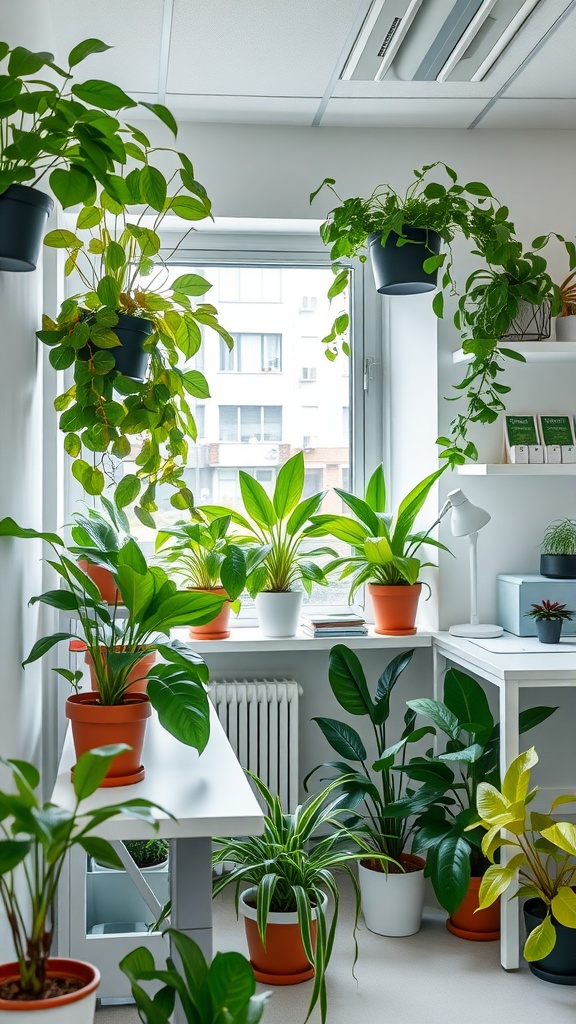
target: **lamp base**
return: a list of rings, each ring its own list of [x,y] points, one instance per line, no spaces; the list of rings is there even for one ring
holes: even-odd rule
[[[475,639],[478,638],[493,638],[501,636],[504,632],[503,628],[495,624],[485,624],[481,623],[475,624],[471,623],[455,624],[449,627],[449,634],[456,636]]]

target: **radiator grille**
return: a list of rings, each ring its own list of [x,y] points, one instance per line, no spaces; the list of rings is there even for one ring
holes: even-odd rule
[[[222,680],[209,683],[209,694],[233,749],[242,767],[247,768],[264,781],[274,795],[279,795],[285,812],[293,810],[298,802],[299,765],[298,760],[298,706],[301,690],[296,680]]]

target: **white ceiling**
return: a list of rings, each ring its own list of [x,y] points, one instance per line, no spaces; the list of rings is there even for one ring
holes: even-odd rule
[[[512,128],[576,128],[576,0],[543,0],[482,82],[364,82],[339,80],[339,74],[372,0],[97,0],[48,0],[56,31],[59,60],[82,38],[95,36],[115,44],[113,50],[85,61],[85,76],[106,78],[118,83],[138,100],[166,102],[182,121],[369,127]],[[429,5],[440,0],[423,0]]]

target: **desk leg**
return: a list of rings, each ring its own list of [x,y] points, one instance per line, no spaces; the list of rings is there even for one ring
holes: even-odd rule
[[[433,648],[433,699],[437,701],[442,701],[442,685],[446,668],[447,661],[446,657],[439,652],[435,646]],[[438,745],[439,741],[438,732],[436,732],[433,741],[433,747],[435,754],[439,753]]]
[[[183,932],[197,942],[208,961],[212,956],[212,845],[209,837],[171,840],[170,865],[170,891],[172,903],[171,927]],[[178,1005],[174,1019],[174,1024],[187,1024],[181,1009]]]
[[[514,680],[506,680],[500,688],[499,693],[500,715],[500,770],[502,779],[511,762],[519,755],[519,744],[518,722],[519,714],[519,684]],[[519,922],[519,900],[509,898],[514,894],[518,882],[510,886],[501,900],[501,964],[505,970],[515,970],[519,968],[520,951]],[[506,863],[512,855],[509,847],[503,846],[501,850],[502,863]]]

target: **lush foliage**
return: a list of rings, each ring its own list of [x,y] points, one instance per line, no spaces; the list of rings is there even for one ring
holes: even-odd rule
[[[133,443],[141,446],[135,460],[136,472],[122,476],[115,492],[115,502],[122,507],[137,501],[136,514],[147,526],[153,526],[157,487],[165,483],[175,488],[170,501],[178,509],[194,508],[194,499],[183,478],[189,444],[198,434],[189,399],[209,398],[209,386],[201,371],[186,366],[201,348],[204,329],[214,330],[232,347],[232,338],[218,322],[216,307],[201,298],[212,288],[208,281],[197,273],[184,273],[171,280],[170,271],[160,255],[162,222],[169,212],[192,223],[211,217],[211,203],[203,186],[196,180],[192,163],[185,154],[162,150],[164,162],[173,162],[168,178],[152,164],[156,153],[140,130],[132,154],[141,164],[124,176],[118,176],[112,194],[104,190],[79,212],[75,232],[59,228],[48,233],[44,244],[67,251],[66,273],[79,275],[83,290],[64,301],[56,321],[45,315],[38,338],[50,347],[49,360],[58,371],[73,367],[73,384],[54,401],[74,475],[89,494],[101,494],[108,479],[114,481],[117,462],[131,455]],[[140,318],[151,331],[143,346],[148,358],[144,379],[135,379],[115,366],[120,342],[116,331],[125,315]],[[167,258],[173,257],[182,239]],[[137,215],[128,211],[137,206]]]
[[[399,740],[389,745],[386,728],[390,712],[390,701],[393,690],[411,660],[413,651],[405,651],[395,657],[383,671],[377,683],[374,696],[370,692],[362,666],[356,654],[344,645],[337,645],[330,650],[329,667],[329,680],[332,691],[340,706],[350,715],[369,718],[375,741],[369,754],[360,735],[348,722],[322,717],[315,718],[325,738],[341,760],[322,762],[304,780],[305,787],[310,777],[320,770],[327,769],[336,774],[330,776],[331,781],[339,780],[348,806],[354,808],[363,803],[364,811],[362,825],[356,827],[365,837],[367,844],[374,850],[398,861],[414,829],[414,824],[408,822],[408,816],[392,818],[387,816],[387,807],[405,795],[405,776],[393,773],[395,768],[405,766],[409,745],[436,731],[430,727],[414,728],[416,713],[410,710],[405,717],[403,730]]]
[[[169,851],[169,844],[167,840],[157,839],[151,839],[149,840],[126,840],[124,844],[126,849],[137,866],[143,868],[159,865],[164,863],[167,859]]]
[[[489,865],[481,846],[482,832],[478,829],[470,829],[471,824],[477,820],[476,801],[479,788],[484,783],[499,784],[499,726],[495,724],[483,688],[471,677],[452,667],[445,675],[444,701],[421,699],[407,701],[410,714],[424,716],[446,739],[445,751],[436,754],[431,750],[395,769],[423,786],[388,811],[392,815],[415,815],[413,853],[426,853],[426,875],[430,877],[439,903],[451,914],[458,909],[466,893],[471,876],[481,876]],[[523,733],[547,719],[557,709],[549,707],[536,707],[520,712],[519,733]]]
[[[342,515],[326,514],[313,515],[311,519],[312,527],[308,532],[315,536],[332,536],[353,546],[352,554],[337,558],[326,566],[327,573],[341,568],[340,579],[351,578],[350,601],[362,584],[369,582],[384,585],[411,585],[417,582],[421,567],[432,563],[422,563],[417,553],[423,545],[431,545],[447,550],[444,546],[429,536],[429,532],[413,532],[415,521],[442,470],[432,473],[413,488],[400,504],[396,515],[386,512],[387,496],[382,463],[374,472],[369,480],[363,500],[337,487],[335,491],[354,514],[355,518]]]
[[[79,846],[106,866],[123,867],[117,854],[107,841],[96,835],[103,822],[120,814],[134,815],[157,828],[152,812],[157,805],[138,797],[84,812],[81,806],[83,800],[95,792],[116,756],[129,748],[121,744],[94,749],[78,758],[73,777],[75,801],[71,809],[40,802],[37,792],[41,776],[33,764],[17,760],[1,761],[11,772],[13,792],[0,792],[0,894],[19,967],[21,990],[32,997],[42,994],[54,933],[54,917],[57,889],[65,859],[70,849]]]
[[[543,554],[550,555],[576,555],[576,520],[565,518],[554,522],[546,528],[541,546]]]
[[[176,125],[170,112],[160,104],[138,104],[115,84],[96,79],[76,83],[73,70],[90,55],[106,51],[111,48],[98,39],[85,39],[69,52],[67,70],[56,65],[52,53],[33,52],[21,46],[11,48],[7,42],[0,42],[0,194],[14,183],[36,186],[48,174],[51,189],[64,208],[94,201],[98,183],[113,195],[119,179],[115,168],[136,155],[138,131],[118,121],[115,113],[139,106],[146,107],[176,134]]]
[[[97,586],[70,557],[59,535],[21,528],[9,516],[0,522],[0,537],[41,539],[50,545],[53,553],[50,563],[59,576],[63,586],[32,598],[32,603],[38,602],[76,616],[81,636],[92,659],[98,686],[98,698],[103,705],[116,705],[123,699],[129,685],[128,674],[145,654],[155,650],[165,659],[165,663],[157,663],[146,673],[148,680],[147,693],[162,725],[179,740],[202,751],[209,738],[209,713],[208,698],[203,685],[208,681],[208,669],[202,658],[179,641],[158,639],[158,634],[167,636],[172,627],[209,622],[219,611],[224,599],[220,596],[197,592],[180,592],[160,567],[149,567],[136,541],[132,537],[119,547],[115,545],[107,562],[103,548],[110,524],[103,520],[100,532],[97,513],[89,518],[76,514],[75,523],[91,536],[98,536],[100,545],[99,563],[109,569],[122,595],[125,608],[119,616],[117,606],[110,607],[103,602]],[[78,639],[76,633],[68,631],[44,636],[35,643],[23,665],[30,664],[43,656],[61,641]],[[58,669],[58,674],[73,683],[69,669]],[[89,548],[91,556],[95,561],[94,548]]]
[[[559,821],[551,815],[558,807],[576,800],[573,794],[560,795],[554,800],[548,814],[530,811],[528,806],[535,796],[538,788],[530,789],[530,770],[539,760],[533,746],[514,760],[506,773],[501,789],[484,781],[478,788],[477,810],[481,820],[475,824],[486,831],[481,843],[483,852],[492,864],[484,874],[479,893],[480,908],[488,907],[515,882],[517,871],[520,878],[520,889],[514,894],[518,897],[537,897],[544,903],[545,919],[529,934],[524,947],[524,956],[529,961],[541,960],[552,951],[556,943],[556,923],[576,929],[576,894],[573,888],[576,882],[576,826],[569,822]],[[494,863],[496,853],[504,846],[508,855],[505,863]]]
[[[214,863],[233,862],[232,872],[214,879],[213,891],[215,896],[230,884],[235,885],[237,905],[240,888],[244,885],[253,886],[259,932],[264,946],[269,912],[297,912],[304,950],[309,961],[315,968],[314,983],[306,1021],[319,1001],[322,1024],[326,1021],[327,1003],[325,973],[332,951],[339,913],[339,890],[333,872],[335,868],[347,872],[354,887],[355,901],[354,942],[361,903],[357,880],[351,869],[350,860],[363,858],[369,849],[360,833],[352,831],[343,824],[342,817],[349,815],[342,792],[337,796],[334,791],[346,780],[338,780],[288,814],[283,812],[279,798],[272,795],[262,781],[249,773],[266,805],[263,836],[214,840]],[[325,890],[333,897],[333,915],[329,928],[326,920],[324,904]],[[315,952],[312,945],[311,924],[313,908],[317,915],[317,935]]]
[[[572,610],[566,609],[566,605],[558,602],[552,602],[549,600],[543,599],[541,604],[532,603],[530,611],[526,612],[526,616],[532,617],[537,620],[571,620],[574,613]]]
[[[231,513],[232,521],[245,532],[236,540],[246,548],[247,589],[252,598],[262,591],[277,592],[289,592],[300,582],[309,594],[314,584],[327,585],[326,572],[314,559],[325,555],[334,556],[337,552],[325,547],[310,549],[306,547],[310,519],[320,506],[326,492],[320,492],[303,499],[305,470],[303,452],[298,452],[283,465],[277,476],[273,494],[271,499],[260,483],[248,473],[241,470],[239,474],[243,505],[249,519],[236,512]],[[210,517],[228,515],[230,510],[217,506],[207,506],[199,510]]]
[[[211,589],[223,586],[232,602],[233,609],[238,611],[240,604],[238,600],[246,584],[246,563],[244,551],[237,544],[233,535],[229,536],[232,512],[209,519],[196,510],[196,521],[189,523],[181,522],[172,528],[159,531],[156,540],[156,551],[162,550],[167,542],[171,544],[163,553],[163,563],[177,574],[188,587]]]
[[[129,978],[141,1021],[145,1024],[170,1024],[177,997],[187,1024],[258,1024],[262,1017],[269,994],[255,995],[255,981],[251,966],[241,954],[235,952],[217,953],[208,966],[198,945],[186,934],[170,929],[164,934],[169,938],[179,957],[182,966],[180,971],[172,958],[167,958],[165,969],[157,969],[149,949],[141,947],[131,951],[120,963],[120,968]],[[139,982],[161,982],[162,988],[151,998]]]

